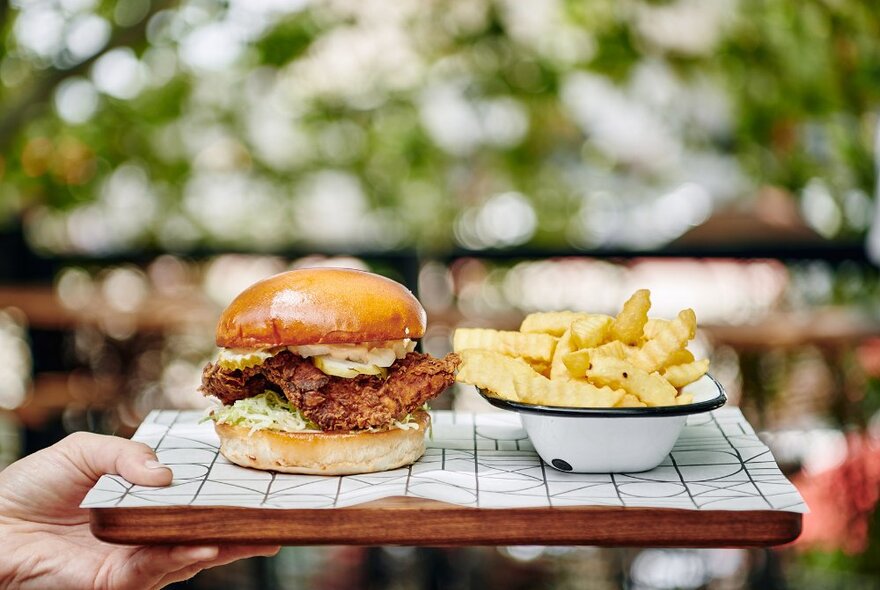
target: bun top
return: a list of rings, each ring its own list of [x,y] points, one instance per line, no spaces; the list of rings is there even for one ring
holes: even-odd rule
[[[252,348],[312,344],[338,344],[421,338],[424,334],[427,314],[419,302],[407,288],[392,280],[372,273],[351,269],[329,268],[305,268],[281,273],[255,283],[237,296],[221,314],[216,331],[216,345],[227,348]]]

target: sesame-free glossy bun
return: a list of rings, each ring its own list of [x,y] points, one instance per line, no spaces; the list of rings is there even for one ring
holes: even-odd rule
[[[361,474],[388,470],[411,464],[420,458],[425,452],[425,434],[430,423],[430,416],[424,411],[413,412],[414,421],[419,425],[418,429],[402,429],[394,428],[377,432],[364,431],[344,432],[284,432],[268,430],[258,430],[252,433],[246,426],[235,426],[224,424],[214,424],[221,442],[220,452],[231,462],[246,467],[290,473],[329,475]]]
[[[375,274],[352,269],[328,268],[305,268],[281,273],[255,283],[237,296],[221,315],[216,329],[216,345],[227,348],[258,348],[310,344],[338,344],[421,338],[426,328],[426,313],[412,293],[399,283]]]

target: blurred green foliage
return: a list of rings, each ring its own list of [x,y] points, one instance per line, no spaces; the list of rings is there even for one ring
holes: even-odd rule
[[[100,252],[151,246],[182,249],[205,245],[267,249],[302,244],[375,249],[415,246],[427,248],[545,246],[661,246],[704,218],[687,211],[687,201],[668,211],[669,227],[659,234],[637,213],[683,186],[700,185],[712,209],[751,199],[768,184],[798,196],[818,186],[826,218],[807,219],[828,238],[863,234],[876,177],[872,154],[880,80],[880,14],[871,4],[853,0],[746,0],[718,2],[552,2],[529,8],[512,1],[442,2],[312,2],[290,11],[267,3],[186,0],[176,3],[41,0],[10,5],[2,12],[5,53],[0,58],[0,144],[3,148],[0,212],[10,218],[23,217],[33,244],[42,250]],[[118,234],[117,192],[105,190],[109,177],[124,164],[142,169],[150,204],[131,210],[141,225]],[[196,179],[212,176],[250,206],[229,206],[230,196],[214,198]],[[486,203],[507,192],[517,194],[525,208],[499,217]],[[107,28],[106,43],[83,52],[82,31],[100,31]],[[322,212],[337,217],[334,227],[314,223]],[[37,15],[59,25],[34,29]],[[75,29],[89,18],[96,29]],[[75,77],[79,93],[65,92]],[[212,202],[218,211],[202,214]],[[251,232],[235,228],[258,224]]]

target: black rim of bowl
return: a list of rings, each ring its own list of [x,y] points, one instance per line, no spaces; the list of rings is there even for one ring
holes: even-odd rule
[[[490,396],[484,389],[478,388],[479,394],[492,405],[505,410],[550,416],[567,417],[659,417],[688,415],[706,412],[716,409],[724,405],[727,399],[724,389],[718,381],[710,375],[706,374],[717,389],[718,395],[708,400],[677,406],[642,407],[630,408],[591,408],[546,406],[529,404],[502,399]]]

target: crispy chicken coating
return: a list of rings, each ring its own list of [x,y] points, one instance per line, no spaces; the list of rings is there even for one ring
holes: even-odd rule
[[[389,368],[387,377],[360,375],[354,378],[343,378],[325,375],[309,361],[289,351],[283,351],[258,366],[240,370],[228,370],[212,364],[207,365],[203,372],[202,392],[217,397],[225,404],[261,393],[267,389],[279,391],[310,420],[324,431],[345,431],[370,428],[382,428],[416,410],[452,384],[460,359],[453,353],[441,359],[414,352],[397,361]]]

